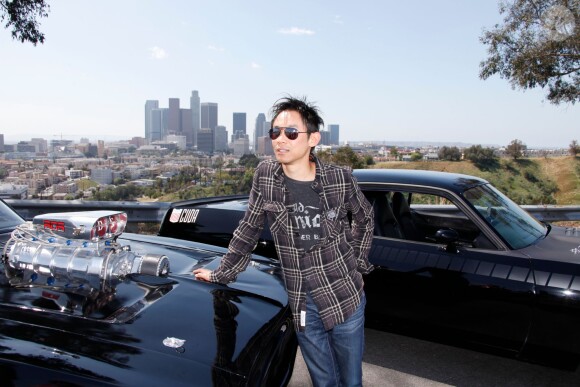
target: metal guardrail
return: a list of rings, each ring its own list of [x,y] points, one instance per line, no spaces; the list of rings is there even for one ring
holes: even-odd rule
[[[12,206],[21,216],[27,220],[31,220],[35,215],[46,213],[76,211],[103,210],[115,210],[127,212],[129,223],[160,223],[171,204],[170,202],[139,202],[117,201],[48,200],[28,200],[6,199],[5,202]],[[550,205],[523,205],[522,207],[532,215],[542,221],[552,222],[561,221],[580,221],[580,205],[568,205],[564,206]]]

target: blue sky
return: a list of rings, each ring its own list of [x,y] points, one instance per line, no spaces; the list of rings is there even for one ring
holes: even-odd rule
[[[530,146],[567,147],[573,139],[580,140],[580,105],[553,105],[545,101],[543,90],[514,91],[508,82],[496,76],[485,81],[478,79],[479,63],[486,57],[486,48],[479,41],[482,30],[502,21],[495,0],[346,1],[242,1],[52,0],[49,16],[40,22],[47,41],[37,46],[12,40],[9,30],[0,29],[0,131],[9,143],[34,137],[78,139],[82,136],[93,140],[144,136],[144,104],[147,99],[156,99],[166,108],[169,98],[180,98],[182,108],[188,108],[191,90],[199,90],[201,101],[219,103],[219,123],[231,130],[233,112],[246,112],[250,132],[258,113],[266,113],[274,101],[285,94],[305,95],[319,105],[326,124],[340,124],[342,141],[416,141],[506,145],[515,138]]]

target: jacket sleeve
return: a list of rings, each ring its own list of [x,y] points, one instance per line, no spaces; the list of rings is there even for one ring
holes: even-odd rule
[[[360,189],[355,177],[351,175],[351,182],[349,196],[349,203],[352,214],[352,222],[351,227],[354,240],[354,248],[357,260],[358,271],[364,274],[370,273],[374,268],[368,260],[368,255],[372,244],[374,225],[374,216],[372,207]]]
[[[228,251],[224,256],[219,267],[213,271],[210,278],[211,282],[228,283],[234,281],[239,273],[245,270],[250,260],[251,254],[257,243],[264,226],[264,222],[265,214],[263,210],[263,199],[259,189],[259,174],[257,169],[254,176],[249,198],[248,207],[243,218],[234,232],[228,247]]]

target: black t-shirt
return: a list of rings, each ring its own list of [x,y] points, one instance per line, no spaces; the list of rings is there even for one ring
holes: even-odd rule
[[[306,252],[320,240],[320,199],[318,194],[312,188],[312,181],[297,181],[285,176],[285,182],[291,196],[293,202],[290,216],[296,229],[299,230],[300,236],[301,246]]]

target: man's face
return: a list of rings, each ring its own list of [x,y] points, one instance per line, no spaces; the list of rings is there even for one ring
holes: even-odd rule
[[[280,112],[274,121],[272,126],[274,129],[279,128],[282,132],[276,139],[272,140],[272,143],[276,158],[280,163],[290,165],[288,164],[308,163],[310,151],[311,147],[316,146],[320,138],[319,133],[315,132],[308,135],[307,128],[302,119],[301,115],[298,112],[291,110]],[[288,139],[285,132],[286,128],[294,128],[298,130],[298,137],[293,140]]]

